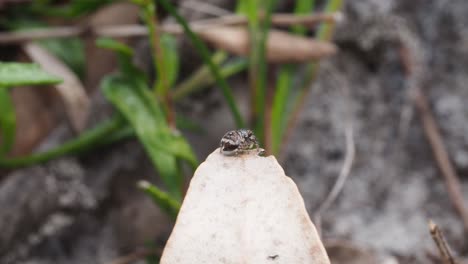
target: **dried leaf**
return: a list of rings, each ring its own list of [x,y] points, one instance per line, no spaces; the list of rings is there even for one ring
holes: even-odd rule
[[[37,44],[31,43],[22,45],[24,50],[33,61],[41,65],[42,68],[49,73],[63,78],[63,83],[56,85],[58,91],[64,102],[68,116],[73,128],[77,131],[82,131],[85,127],[85,126],[89,112],[90,101],[83,85],[77,76],[61,61],[49,52]]]
[[[315,60],[335,54],[337,49],[334,44],[327,42],[319,41],[309,38],[298,36],[277,30],[270,30],[267,42],[267,61],[273,63],[297,63]],[[249,36],[248,32],[245,28],[237,27],[220,27],[203,31],[199,33],[202,38],[216,47],[240,56],[247,56],[249,52]]]
[[[296,263],[329,264],[328,256],[312,222],[307,214],[302,197],[293,181],[285,175],[284,171],[273,156],[261,157],[252,152],[239,156],[223,156],[217,149],[197,168],[180,211],[173,231],[166,245],[160,264],[243,263],[247,264],[276,263]]]

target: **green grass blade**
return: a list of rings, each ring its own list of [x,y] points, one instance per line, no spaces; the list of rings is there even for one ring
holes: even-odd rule
[[[261,1],[253,0],[249,2],[247,15],[249,22],[251,49],[250,55],[249,75],[253,97],[253,113],[254,129],[258,139],[261,143],[265,143],[265,114],[267,91],[267,72],[266,49],[266,44],[271,23],[271,15],[276,5],[276,0]],[[264,19],[260,20],[259,17],[259,13],[265,14]]]
[[[173,97],[175,101],[179,100],[191,94],[199,91],[215,83],[215,81],[213,77],[210,73],[208,68],[204,66],[201,68],[186,80],[174,88]],[[248,67],[248,61],[244,58],[237,58],[221,66],[221,74],[223,78],[227,78],[243,71]],[[212,59],[217,63],[224,61],[224,58],[220,57],[216,57]],[[220,53],[221,56],[225,53]]]
[[[319,40],[326,41],[330,41],[332,37],[335,30],[336,24],[334,23],[322,23],[319,28],[317,36],[318,41]],[[341,9],[343,5],[344,0],[328,0],[327,5],[324,12],[331,13],[335,12]]]
[[[131,125],[140,141],[149,155],[154,165],[159,172],[164,182],[172,195],[178,199],[181,199],[181,188],[182,180],[178,175],[176,156],[189,161],[193,168],[197,166],[198,162],[191,148],[182,136],[173,134],[166,122],[164,114],[160,107],[154,99],[147,85],[143,82],[130,76],[120,75],[112,75],[105,78],[102,84],[102,88],[107,99],[118,109]]]
[[[162,150],[160,146],[164,144],[163,139],[158,136],[165,133],[160,131],[165,129],[165,121],[162,111],[153,111],[148,106],[146,101],[137,90],[146,89],[146,87],[142,87],[133,80],[121,75],[112,75],[107,77],[103,80],[102,87],[105,96],[120,112],[124,116],[134,129],[136,134],[149,156],[171,194],[179,198],[181,197],[180,182],[177,177],[176,157]]]
[[[296,15],[302,15],[309,14],[314,8],[315,4],[315,0],[297,0],[296,3],[294,11],[295,16]],[[307,31],[307,28],[301,25],[294,25],[292,28],[292,32],[299,35],[305,35]]]
[[[178,201],[174,199],[167,193],[161,190],[157,187],[146,181],[138,181],[138,187],[144,191],[153,201],[159,208],[170,216],[174,220],[175,220],[180,209],[181,205]]]
[[[16,125],[16,120],[13,103],[12,102],[8,89],[0,89],[0,134],[1,138],[0,153],[0,157],[6,155],[10,151],[14,144],[15,139]]]
[[[273,155],[278,155],[280,151],[280,148],[283,135],[285,131],[287,112],[286,113],[287,104],[292,86],[295,65],[285,65],[280,69],[276,85],[276,88],[273,100],[272,110],[271,117],[271,150],[270,150]]]
[[[130,47],[125,44],[115,40],[111,38],[101,37],[96,40],[96,44],[98,47],[108,49],[113,51],[119,54],[124,55],[127,59],[131,59],[131,56],[132,58],[134,52],[133,51]]]
[[[289,105],[292,94],[292,90],[294,85],[294,76],[297,71],[297,66],[292,64],[291,64],[281,66],[278,75],[272,108],[270,133],[271,137],[271,150],[272,154],[277,155],[280,153],[281,143],[286,129],[288,116],[290,113]],[[313,11],[315,3],[315,0],[297,0],[294,11],[295,15],[307,14]],[[291,31],[297,35],[306,35],[306,28],[302,26],[294,26]]]
[[[305,98],[306,98],[312,84],[315,79],[317,72],[319,68],[319,63],[314,61],[308,64],[306,69],[305,78],[300,85],[299,90],[292,100],[291,113],[288,119],[288,126],[289,131],[294,126],[299,112],[303,106]],[[322,23],[319,28],[316,37],[316,39],[323,41],[330,41],[333,35],[335,28],[335,24]],[[341,9],[343,5],[343,0],[328,0],[325,10],[325,12],[330,13],[335,12]],[[288,137],[289,132],[286,136]]]
[[[134,75],[139,78],[147,79],[143,72],[136,68],[132,61],[134,53],[133,49],[127,45],[121,42],[115,40],[111,38],[103,38],[105,37],[96,39],[96,46],[101,48],[110,50],[115,52],[117,55],[119,67],[122,72],[128,75]]]
[[[109,4],[118,0],[102,0],[98,1],[86,0],[75,0],[71,1],[68,1],[68,4],[59,6],[53,5],[49,3],[44,3],[40,1],[33,1],[31,8],[34,13],[47,17],[52,16],[66,18],[74,18],[82,16],[90,13],[105,5]]]
[[[153,86],[153,89],[156,95],[161,99],[165,98],[165,96],[169,88],[168,74],[166,64],[167,60],[166,59],[167,53],[171,51],[171,49],[165,51],[158,27],[158,21],[156,15],[156,6],[153,0],[134,0],[133,2],[137,3],[142,10],[142,16],[147,28],[151,50],[151,56],[152,56],[156,79]],[[172,46],[172,50],[176,49]]]
[[[190,28],[187,23],[185,19],[180,16],[172,4],[167,0],[157,0],[169,14],[170,13],[178,22],[183,27],[186,34],[194,45],[197,50],[200,54],[214,76],[227,102],[237,126],[238,127],[244,127],[245,123],[236,104],[234,97],[230,88],[224,78],[223,78],[219,69],[211,60],[210,52],[206,46],[194,32]]]
[[[69,154],[78,154],[97,146],[107,143],[106,140],[125,126],[124,120],[120,116],[116,116],[111,119],[102,123],[96,127],[83,133],[77,138],[69,141],[53,149],[40,153],[24,157],[7,159],[8,158],[0,158],[0,167],[6,167],[10,168],[27,166],[48,161],[61,156]]]
[[[37,64],[26,63],[8,62],[0,62],[0,89],[13,86],[34,85],[43,85],[56,84],[61,82],[61,79],[50,74],[41,69]]]
[[[179,57],[176,40],[172,35],[166,34],[162,34],[160,40],[162,48],[164,52],[164,57],[163,65],[166,71],[168,82],[167,89],[172,88],[176,81],[178,76],[179,70]],[[169,91],[163,89],[162,93],[165,94]]]
[[[301,107],[303,98],[304,98],[312,83],[315,78],[317,72],[319,67],[319,63],[314,61],[308,64],[306,71],[306,77],[299,92],[294,101],[294,108],[297,109]],[[317,33],[316,38],[321,41],[331,41],[331,39],[335,30],[335,23],[321,23]],[[343,0],[328,0],[327,4],[325,8],[325,12],[331,13],[335,12],[342,8],[343,4]]]

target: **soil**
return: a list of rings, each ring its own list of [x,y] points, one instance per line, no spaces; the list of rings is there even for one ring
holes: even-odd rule
[[[322,215],[322,234],[327,245],[338,239],[355,248],[349,252],[365,252],[373,256],[357,263],[432,263],[438,254],[428,230],[428,220],[432,219],[441,227],[454,251],[461,255],[468,254],[462,222],[455,212],[425,136],[418,114],[411,101],[408,80],[402,66],[396,37],[401,33],[418,49],[411,50],[421,59],[422,69],[419,83],[429,100],[451,158],[459,174],[466,205],[468,201],[468,76],[465,72],[468,67],[468,2],[463,0],[362,0],[346,2],[344,11],[346,19],[337,29],[335,40],[341,50],[337,55],[321,63],[319,74],[308,96],[296,129],[288,143],[280,163],[297,184],[304,198],[309,214],[313,217],[339,175],[346,153],[345,128],[352,126],[356,153],[352,169],[342,191],[335,202]],[[65,157],[40,166],[16,170],[3,178],[0,186],[0,218],[0,263],[44,264],[55,263],[108,263],[119,256],[131,253],[151,242],[162,248],[172,227],[171,221],[135,187],[138,179],[158,179],[140,144],[132,140],[104,149],[99,149],[78,158]],[[203,134],[187,133],[201,161],[217,146],[220,137],[234,126],[219,90],[212,90],[182,102],[181,110],[205,129]],[[56,129],[44,142],[42,148],[49,147],[72,135],[65,125]],[[237,97],[246,106],[247,102],[244,76],[231,81]],[[95,94],[94,113],[109,113],[110,106],[104,103],[101,95]],[[352,263],[337,257],[335,263]],[[21,194],[12,194],[11,190],[22,190]]]

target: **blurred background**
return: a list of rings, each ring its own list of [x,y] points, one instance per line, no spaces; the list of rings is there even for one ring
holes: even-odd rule
[[[194,169],[219,146],[220,139],[227,131],[242,127],[252,129],[268,155],[274,155],[299,188],[311,217],[320,233],[333,263],[467,263],[468,199],[468,74],[468,2],[461,0],[356,0],[178,0],[89,1],[85,0],[0,0],[0,263],[44,264],[59,263],[157,263],[173,224]],[[439,252],[428,224],[431,219],[437,225],[451,249],[451,257]]]

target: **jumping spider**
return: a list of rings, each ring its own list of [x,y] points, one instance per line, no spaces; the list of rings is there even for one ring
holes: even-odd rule
[[[262,152],[259,148],[259,144],[255,136],[251,130],[245,129],[237,129],[239,130],[228,131],[222,138],[220,144],[220,152],[225,155],[230,156],[235,156],[239,154],[243,153],[256,147],[258,154],[262,154]]]

